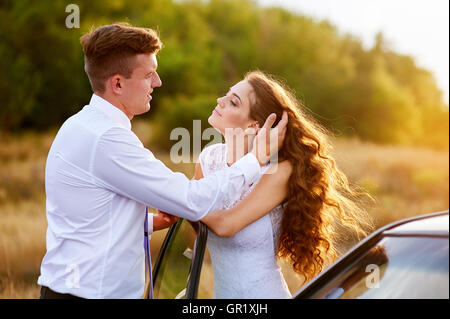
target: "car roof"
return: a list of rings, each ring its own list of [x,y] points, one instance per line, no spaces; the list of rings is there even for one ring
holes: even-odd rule
[[[411,235],[426,236],[449,236],[449,211],[435,213],[418,216],[407,219],[402,220],[398,222],[390,224],[387,226],[382,228],[383,235],[393,236],[400,235],[406,235],[413,236]]]
[[[444,236],[449,234],[449,214],[447,213],[442,215],[440,214],[430,216],[416,220],[412,220],[408,222],[395,227],[385,231],[384,234],[387,235],[440,235]]]

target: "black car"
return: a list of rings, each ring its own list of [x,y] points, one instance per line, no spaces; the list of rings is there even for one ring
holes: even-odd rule
[[[406,219],[390,224],[376,231],[359,243],[295,293],[292,298],[337,299],[365,298],[370,299],[423,298],[449,298],[449,212],[445,211]],[[209,256],[205,254],[208,230],[203,223],[192,223],[181,219],[169,229],[162,246],[153,270],[154,298],[177,298],[196,299],[212,298],[213,278]]]

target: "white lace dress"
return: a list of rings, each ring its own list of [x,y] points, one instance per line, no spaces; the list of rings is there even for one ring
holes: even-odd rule
[[[275,252],[279,237],[281,218],[283,212],[280,205],[268,214],[249,225],[230,238],[219,237],[209,230],[207,243],[211,258],[214,275],[214,298],[230,298],[259,299],[292,298],[276,259]],[[199,159],[204,176],[226,167],[226,144],[214,144],[204,149],[200,155]],[[256,183],[244,191],[236,202],[225,203],[223,209],[227,209],[232,207],[249,194]],[[269,165],[263,166],[263,172],[268,169]]]

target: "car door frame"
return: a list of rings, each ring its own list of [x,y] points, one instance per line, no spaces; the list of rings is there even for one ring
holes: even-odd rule
[[[186,288],[185,299],[197,299],[200,276],[202,268],[203,260],[206,249],[206,245],[208,236],[208,229],[206,225],[201,222],[198,222],[198,229],[195,240],[193,250]],[[164,256],[171,241],[177,233],[176,231],[184,220],[180,218],[177,222],[169,228],[160,250],[153,269],[152,276],[152,282],[154,286],[158,276]]]

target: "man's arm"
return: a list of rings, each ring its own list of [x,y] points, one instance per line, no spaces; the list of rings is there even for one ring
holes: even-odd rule
[[[278,168],[271,167],[254,188],[249,195],[248,195],[234,207],[228,210],[215,210],[201,219],[216,235],[223,237],[231,237],[245,227],[262,217],[284,201],[288,193],[288,181],[292,171],[292,165],[287,161],[278,164]],[[200,172],[197,176],[201,178],[202,174]],[[198,168],[201,172],[200,164]]]
[[[153,216],[153,232],[167,228],[171,226],[178,221],[178,217],[170,214],[168,214],[157,209],[156,214],[152,214]]]
[[[113,128],[104,133],[99,140],[91,162],[91,171],[95,183],[118,194],[155,208],[189,220],[198,220],[211,211],[220,207],[229,194],[240,193],[244,186],[251,184],[260,176],[260,164],[268,161],[269,157],[265,154],[248,154],[229,167],[210,175],[206,178],[190,181],[183,173],[174,173],[164,165],[161,161],[157,160],[149,150],[145,149],[137,137],[130,131],[120,128]],[[284,138],[287,116],[284,123],[282,119],[278,125],[278,131],[267,130],[255,137],[256,144],[260,146],[264,143],[270,154],[274,154],[279,150],[273,148],[274,144],[281,145]],[[275,119],[267,119],[265,126],[270,128]],[[271,146],[268,136],[278,141]]]

